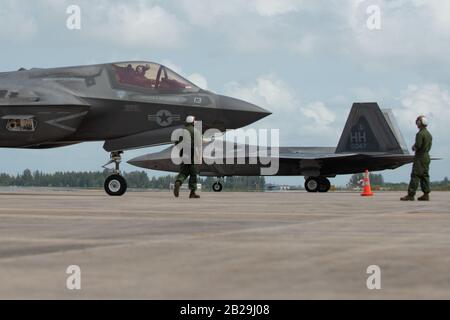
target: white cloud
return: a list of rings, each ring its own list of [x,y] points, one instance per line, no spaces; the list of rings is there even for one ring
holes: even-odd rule
[[[445,33],[447,36],[450,35],[450,20],[448,15],[450,11],[450,1],[434,0],[405,0],[401,3],[406,4],[411,1],[414,6],[421,10],[425,10],[428,15],[429,15],[431,24],[433,25],[438,32]]]
[[[334,126],[336,115],[320,101],[302,105],[294,90],[285,82],[274,75],[265,75],[257,78],[255,82],[248,84],[243,84],[236,82],[229,83],[226,87],[226,93],[231,96],[250,102],[265,108],[273,113],[272,115],[255,124],[251,125],[252,127],[280,129],[281,142],[285,144],[289,143],[299,145],[306,144],[320,144],[331,139],[335,139],[338,132]]]
[[[180,11],[182,16],[186,16],[190,24],[195,26],[211,28],[215,39],[217,39],[216,47],[223,47],[227,50],[231,50],[245,53],[254,52],[260,53],[282,47],[289,48],[293,41],[289,36],[294,28],[289,27],[280,20],[275,18],[283,15],[300,11],[303,6],[303,0],[250,0],[246,1],[236,0],[219,1],[201,0],[182,0],[173,4],[177,11]],[[312,38],[307,37],[296,45],[295,50],[305,53],[310,53],[314,43]],[[295,36],[297,39],[302,37]]]
[[[183,42],[183,26],[176,16],[157,5],[153,6],[144,1],[138,1],[138,3],[130,4],[107,3],[109,5],[95,3],[83,10],[92,21],[90,25],[90,34],[96,38],[102,41],[106,40],[119,46],[125,46],[135,48],[144,48],[148,49],[157,48],[175,48],[180,46]],[[94,15],[102,18],[100,19],[94,19]]]
[[[199,0],[181,0],[179,4],[187,17],[192,24],[200,26],[205,26],[215,24],[217,20],[223,17],[232,16],[239,14],[244,9],[248,6],[245,1],[233,0],[221,1]]]
[[[235,97],[240,98],[264,107],[269,107],[271,111],[275,112],[278,111],[295,111],[299,103],[293,92],[285,82],[273,75],[265,75],[257,78],[255,83],[247,85],[243,85],[237,82],[232,82],[226,85],[226,91]]]
[[[313,126],[318,129],[327,127],[333,123],[336,119],[335,113],[330,110],[321,102],[315,102],[300,108],[300,109],[304,116],[313,120]]]
[[[99,43],[113,45],[119,47],[142,49],[169,48],[177,48],[184,44],[184,35],[187,28],[175,15],[151,1],[142,0],[126,3],[115,2],[104,0],[91,1],[85,0],[80,0],[75,3],[81,7],[81,30],[72,33],[74,39],[93,40]],[[51,37],[55,40],[58,36],[67,38],[65,21],[68,17],[66,10],[73,2],[66,0],[38,0],[31,5],[27,2],[21,1],[3,0],[0,9],[0,38],[8,37],[8,40],[23,40],[39,35],[38,31],[46,32],[51,31]],[[46,34],[39,34],[43,37],[49,36]],[[14,32],[10,29],[14,25]]]
[[[161,63],[165,66],[177,73],[181,75],[182,73],[182,68],[178,65],[167,59],[163,59]]]
[[[33,16],[29,14],[21,2],[7,0],[3,0],[0,9],[0,38],[4,38],[10,41],[22,41],[27,40],[31,38],[38,33],[38,27],[36,21]]]
[[[206,77],[199,73],[193,73],[184,77],[188,78],[187,79],[199,87],[206,90],[208,89],[208,83]],[[182,68],[178,65],[167,59],[164,59],[161,63],[175,72],[183,76],[183,72]]]
[[[254,6],[257,13],[263,16],[271,16],[289,13],[289,12],[293,12],[298,11],[302,3],[302,0],[254,0]]]
[[[424,114],[429,118],[429,130],[433,136],[433,146],[431,152],[431,156],[443,158],[441,161],[433,161],[431,165],[431,172],[433,181],[450,175],[448,171],[449,165],[450,150],[448,146],[448,138],[450,135],[450,128],[449,124],[450,114],[450,93],[448,85],[446,86],[438,84],[426,84],[424,85],[410,85],[401,93],[400,97],[401,107],[393,110],[402,130],[408,146],[412,146],[417,129],[415,123],[417,116]]]
[[[213,24],[217,26],[218,20],[248,15],[250,13],[255,13],[260,16],[265,17],[271,17],[286,14],[291,12],[295,12],[300,10],[304,0],[251,0],[247,1],[235,0],[220,1],[200,0],[181,0],[181,7],[189,19],[192,24],[202,26],[212,25]],[[235,24],[229,25],[228,23],[227,26],[231,30],[236,31]],[[240,21],[235,20],[235,23]]]
[[[402,107],[396,110],[396,113],[401,124],[404,128],[409,129],[409,132],[415,130],[414,123],[418,115],[426,115],[430,121],[430,129],[439,134],[439,136],[450,136],[450,128],[449,124],[450,114],[450,96],[449,89],[437,84],[429,84],[425,85],[409,85],[407,89],[402,92],[401,97],[401,101]]]
[[[447,16],[450,11],[450,2],[438,0],[390,0],[346,0],[335,6],[338,10],[342,27],[349,26],[351,33],[342,32],[339,36],[339,48],[354,55],[359,51],[363,56],[367,64],[374,63],[389,65],[393,63],[400,64],[417,64],[417,60],[429,61],[436,58],[441,59],[443,50],[449,52],[450,46],[448,40],[450,36],[450,21]],[[370,14],[367,13],[367,8],[372,5],[377,5],[381,10],[381,30],[369,30],[366,25]],[[369,61],[368,58],[382,58],[382,60]]]
[[[206,78],[200,74],[196,73],[193,73],[187,77],[189,81],[190,81],[199,87],[206,90],[208,89],[208,84]]]

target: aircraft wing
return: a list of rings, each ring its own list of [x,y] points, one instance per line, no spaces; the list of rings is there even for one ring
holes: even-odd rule
[[[280,159],[284,159],[289,160],[289,159],[296,160],[318,160],[333,159],[350,158],[360,156],[362,155],[356,153],[350,154],[307,154],[295,153],[289,154],[285,153],[281,153],[279,156]]]
[[[362,153],[358,154],[351,153],[347,154],[335,154],[323,155],[316,157],[301,157],[303,156],[280,157],[280,163],[287,163],[291,161],[297,161],[301,171],[305,174],[312,171],[311,175],[316,175],[316,172],[320,172],[321,175],[330,176],[334,176],[338,174],[352,174],[356,172],[364,172],[367,168],[371,171],[380,171],[388,169],[395,169],[405,164],[412,163],[414,159],[414,155],[396,154],[378,154]]]
[[[172,126],[145,132],[133,135],[131,135],[115,139],[106,140],[103,146],[105,150],[109,152],[118,151],[141,148],[166,144],[168,144],[173,131],[184,127],[184,125],[180,125],[178,126]]]

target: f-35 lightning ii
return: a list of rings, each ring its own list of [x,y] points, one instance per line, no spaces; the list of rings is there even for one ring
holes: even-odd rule
[[[414,156],[410,155],[400,131],[390,110],[381,110],[377,103],[354,103],[337,147],[291,147],[269,148],[268,153],[269,158],[276,153],[278,159],[279,169],[275,176],[305,176],[305,189],[309,192],[329,192],[331,184],[329,178],[339,175],[359,173],[365,170],[378,171],[389,169],[395,169],[403,165],[413,162]],[[200,175],[217,177],[218,179],[213,185],[213,190],[219,193],[222,189],[220,178],[229,176],[261,176],[261,168],[265,167],[263,163],[249,164],[248,158],[256,155],[251,155],[249,150],[256,149],[242,144],[235,144],[231,150],[221,150],[215,153],[222,155],[222,159],[211,165],[199,164]],[[163,151],[134,158],[129,163],[139,167],[157,170],[176,172],[178,168],[171,160],[172,146]],[[240,154],[245,154],[246,159],[237,159]],[[272,162],[265,159],[264,164]],[[228,161],[231,157],[235,161]]]
[[[110,155],[110,164],[115,164],[114,174],[105,181],[105,191],[111,195],[123,195],[127,187],[125,179],[120,175],[121,154],[126,150],[161,144],[170,143],[170,136],[174,129],[181,127],[187,115],[195,116],[203,121],[204,129],[213,128],[222,130],[239,128],[250,124],[270,114],[268,111],[249,103],[203,90],[165,66],[149,62],[120,62],[107,64],[47,69],[34,69],[0,73],[0,147],[13,148],[33,148],[38,149],[60,147],[90,141],[105,141],[104,148]]]

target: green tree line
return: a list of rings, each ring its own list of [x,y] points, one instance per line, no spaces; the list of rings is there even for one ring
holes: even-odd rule
[[[15,175],[6,174],[4,173],[0,174],[0,186],[40,187],[89,188],[102,188],[105,180],[112,172],[108,170],[89,172],[66,172],[44,173],[40,171],[33,171],[26,169],[23,173]],[[131,172],[124,172],[123,175],[126,178],[129,188],[158,189],[169,189],[171,184],[175,182],[175,175],[157,176],[149,177],[145,171],[135,171]],[[265,179],[262,177],[228,177],[223,180],[224,190],[235,191],[258,190],[264,190],[265,186]],[[215,182],[215,178],[199,178],[199,183],[202,183],[204,189],[209,189],[211,185]]]
[[[227,177],[222,180],[224,190],[229,191],[246,191],[250,190],[263,191],[266,185],[265,177],[253,176],[255,177]],[[209,177],[201,179],[201,183],[206,187],[212,186],[212,184],[216,181],[215,178]]]
[[[360,174],[356,174],[352,175],[347,185],[351,188],[357,187],[362,185],[361,182],[364,178],[365,174],[363,173],[358,173]],[[382,174],[378,174],[370,173],[369,176],[371,184],[371,185],[378,186],[383,186],[385,183]]]
[[[45,173],[38,171],[31,172],[33,171],[26,169],[21,174],[13,175],[2,173],[0,176],[0,185],[5,186],[43,187],[66,187],[89,188],[99,188],[103,186],[105,179],[112,173],[108,170],[93,172],[65,172]],[[140,172],[134,172],[124,173],[124,177],[126,178],[130,187],[150,187],[152,182],[144,171]]]
[[[377,187],[381,189],[396,191],[403,191],[408,189],[408,183],[406,182],[395,183],[385,182],[382,174],[378,174],[370,173],[370,178],[371,186]],[[438,191],[450,191],[450,182],[447,176],[441,181],[437,181],[431,182],[431,186],[433,190]],[[350,188],[354,188],[360,186],[361,186],[361,182],[364,177],[364,173],[359,173],[361,174],[356,174],[352,175],[349,181],[347,186]]]

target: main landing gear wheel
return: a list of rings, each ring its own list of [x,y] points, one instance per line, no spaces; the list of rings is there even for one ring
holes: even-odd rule
[[[325,193],[326,193],[330,190],[331,186],[330,180],[324,177],[320,177],[319,188],[318,192]]]
[[[221,192],[223,188],[223,187],[222,183],[218,182],[215,182],[212,186],[213,191],[216,192]]]
[[[318,192],[319,190],[320,182],[319,184],[319,179],[314,177],[309,177],[311,178],[306,179],[305,184],[305,188],[308,192],[313,193]]]
[[[331,183],[330,183],[329,179],[328,179],[324,177],[311,177],[305,180],[305,189],[309,192],[314,193],[318,192],[325,193],[329,191],[331,187]]]
[[[110,159],[108,163],[103,166],[105,168],[113,162],[115,166],[114,170],[114,174],[110,176],[106,179],[104,184],[104,188],[107,194],[111,196],[121,196],[125,194],[127,189],[127,184],[126,180],[120,173],[120,164],[122,160],[121,155],[124,151],[119,151],[115,152],[111,152]]]
[[[121,196],[125,194],[127,189],[127,183],[125,179],[125,178],[118,174],[115,174],[110,176],[106,179],[104,184],[104,188],[107,194],[111,196]]]

